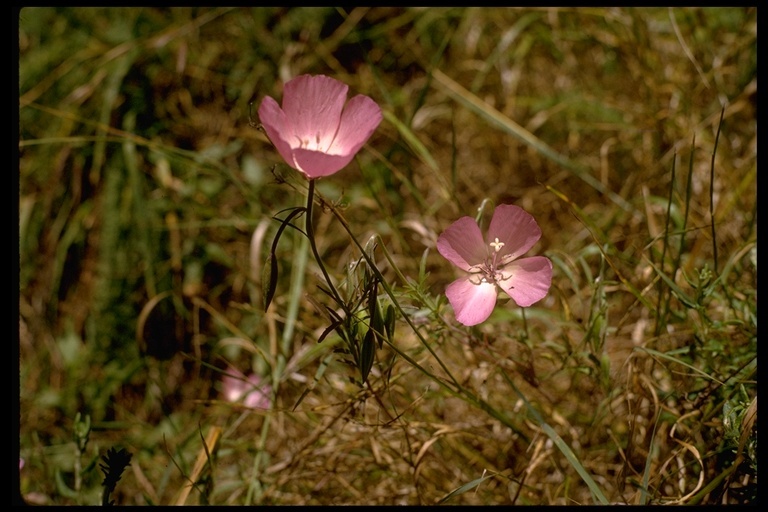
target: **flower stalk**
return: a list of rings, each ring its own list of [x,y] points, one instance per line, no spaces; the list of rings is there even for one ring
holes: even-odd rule
[[[314,231],[313,212],[315,189],[315,180],[310,178],[308,186],[306,213],[306,226],[305,224],[306,233],[314,257],[323,275],[329,290],[332,295],[334,300],[345,310],[345,314],[350,315],[345,302],[341,297],[338,291],[334,285],[327,271],[317,248]]]

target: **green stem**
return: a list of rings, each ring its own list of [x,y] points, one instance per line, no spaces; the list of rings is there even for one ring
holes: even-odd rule
[[[392,290],[376,266],[352,232],[346,221],[336,209],[331,207],[332,212],[342,225],[347,232],[353,242],[358,248],[369,267],[375,275],[396,308],[400,314],[409,325],[422,344],[432,355],[453,383],[458,389],[462,388],[457,379],[452,375],[450,371],[439,358],[422,334],[412,322],[410,318],[398,302]],[[419,366],[414,360],[412,364]]]
[[[350,313],[346,304],[341,298],[339,293],[331,280],[318,251],[315,240],[313,222],[313,207],[314,199],[315,179],[310,179],[308,188],[306,214],[306,232],[315,259],[322,272],[329,289],[332,294],[334,299],[344,310],[348,317]]]
[[[276,401],[283,378],[283,373],[287,364],[286,356],[292,340],[304,284],[304,278],[308,257],[306,251],[307,239],[302,238],[297,252],[293,260],[289,301],[284,324],[280,349],[276,355],[272,368],[272,397],[273,403]],[[272,427],[271,422],[273,414],[265,414],[257,446],[258,450],[254,460],[253,471],[245,500],[245,505],[262,504],[264,490],[263,476],[267,461],[267,451],[266,446]]]
[[[331,211],[343,226],[354,243],[360,250],[364,259],[376,276],[395,307],[422,344],[435,359],[450,380],[450,383],[433,374],[397,347],[385,336],[382,337],[392,349],[414,367],[427,376],[454,396],[462,399],[479,408],[512,430],[528,443],[529,437],[520,430],[514,422],[506,415],[481,398],[474,395],[457,380],[436,353],[415,325],[399,303],[393,291],[357,239],[343,217],[335,208],[331,207]]]
[[[465,400],[479,408],[511,429],[528,442],[528,437],[519,429],[511,419],[484,400],[476,396],[458,382],[415,325],[399,303],[394,293],[380,272],[363,247],[352,232],[344,217],[331,205],[330,210],[344,228],[353,242],[358,248],[369,267],[377,278],[395,307],[422,344],[432,355],[451,381],[447,382],[430,372],[389,341],[386,336],[382,336],[390,347],[413,366],[427,376],[454,396]],[[307,232],[313,251],[318,262],[334,295],[338,298],[338,293],[332,285],[318,254],[314,242],[314,237],[311,224],[311,216],[314,191],[314,183],[310,180],[307,211]],[[344,302],[339,302],[345,307]]]
[[[719,474],[686,503],[688,505],[699,505],[707,495],[711,493],[721,485],[724,480],[732,475],[743,461],[743,456],[739,455],[731,466]]]

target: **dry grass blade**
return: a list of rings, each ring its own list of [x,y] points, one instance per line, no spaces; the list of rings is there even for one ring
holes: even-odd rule
[[[222,429],[217,426],[212,426],[209,431],[207,436],[203,439],[203,446],[197,457],[188,479],[190,483],[182,487],[173,502],[174,505],[185,505],[192,488],[198,480],[204,468],[206,463],[212,464],[212,453],[215,449],[221,435]]]

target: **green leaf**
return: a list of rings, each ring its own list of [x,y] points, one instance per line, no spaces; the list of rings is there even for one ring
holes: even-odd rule
[[[267,259],[267,263],[264,267],[262,273],[262,283],[267,283],[267,286],[263,286],[263,302],[265,311],[268,309],[276,291],[278,276],[278,267],[277,260],[272,252]]]
[[[396,313],[394,308],[391,304],[387,306],[384,319],[384,325],[388,339],[393,342],[393,340],[395,329]]]
[[[373,365],[376,341],[377,337],[374,328],[369,328],[364,338],[362,343],[359,367],[361,374],[362,381],[364,384]]]
[[[414,132],[407,126],[400,121],[395,115],[388,111],[384,110],[383,113],[384,118],[396,128],[408,145],[414,152],[432,171],[437,172],[439,169],[437,162],[423,143],[418,138]]]
[[[263,287],[264,293],[264,310],[267,310],[274,296],[276,289],[278,274],[278,266],[276,256],[277,245],[282,234],[286,227],[292,226],[290,223],[293,218],[306,211],[306,207],[295,207],[281,222],[272,244],[270,254],[268,258],[268,264],[264,266],[264,270],[262,276],[262,283],[267,282],[267,286]]]
[[[453,497],[464,493],[478,486],[483,482],[488,479],[494,475],[488,475],[474,480],[463,485],[455,489],[438,501],[438,504],[441,504],[447,501]]]
[[[678,286],[660,269],[652,262],[649,261],[650,265],[655,269],[657,273],[668,286],[681,302],[686,306],[692,309],[696,309],[697,305],[695,299],[689,296]]]

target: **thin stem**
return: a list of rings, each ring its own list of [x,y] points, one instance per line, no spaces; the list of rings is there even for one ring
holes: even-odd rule
[[[671,220],[671,209],[674,193],[676,158],[676,153],[674,153],[672,162],[671,175],[669,190],[664,231],[662,251],[659,265],[662,272],[664,271],[665,260],[668,244],[669,229]],[[664,282],[660,279],[658,282],[658,287],[656,324],[654,330],[654,336],[659,336],[661,329],[664,324],[669,304],[669,289],[664,287]]]
[[[393,292],[370,257],[352,232],[345,219],[331,204],[329,208],[348,234],[353,242],[358,248],[369,267],[377,278],[395,307],[425,348],[429,351],[452,382],[450,384],[433,374],[393,344],[384,336],[387,343],[395,352],[454,396],[461,398],[478,407],[528,441],[528,437],[520,430],[510,418],[481,398],[476,396],[459,383],[433,349],[398,302]],[[315,245],[312,221],[312,210],[314,195],[314,181],[310,180],[309,185],[307,208],[307,234],[315,257],[336,300],[347,310],[346,304],[340,298],[323,265]]]
[[[74,475],[75,479],[74,484],[74,490],[79,493],[81,489],[82,485],[82,466],[81,468],[82,451],[78,444],[76,456],[74,463]]]
[[[308,188],[306,214],[306,232],[315,259],[322,272],[329,289],[335,300],[344,310],[348,317],[350,313],[346,304],[341,298],[340,294],[335,287],[329,276],[318,251],[315,240],[313,222],[313,207],[314,199],[315,179],[310,179]]]
[[[526,308],[522,307],[520,309],[523,326],[524,345],[530,349],[532,349],[530,342],[529,330],[528,329],[526,314],[525,315]]]
[[[275,349],[274,360],[272,371],[272,393],[273,401],[276,400],[281,382],[284,381],[283,375],[287,362],[285,358],[292,340],[298,314],[302,287],[303,289],[305,271],[308,258],[306,252],[307,239],[301,239],[299,249],[293,261],[291,281],[291,289],[281,342],[280,350]],[[258,449],[254,460],[253,471],[245,501],[245,505],[261,504],[264,491],[263,477],[267,462],[267,453],[266,444],[272,429],[271,421],[274,414],[265,414],[258,443]]]
[[[709,210],[711,222],[711,232],[713,247],[713,259],[714,271],[717,276],[718,270],[718,260],[717,243],[715,227],[714,206],[714,189],[715,167],[715,157],[719,139],[725,108],[724,106],[721,111],[720,122],[719,122],[713,149],[710,168],[710,179],[709,200],[710,198]]]
[[[364,259],[376,276],[395,307],[417,336],[424,347],[433,355],[440,365],[456,386],[460,389],[461,387],[457,379],[452,375],[450,371],[440,359],[418,329],[412,322],[410,318],[398,302],[393,292],[383,277],[373,261],[369,257],[365,250],[354,235],[351,230],[345,219],[339,214],[335,208],[331,207],[332,212],[342,225],[349,235],[353,242],[360,250]]]

